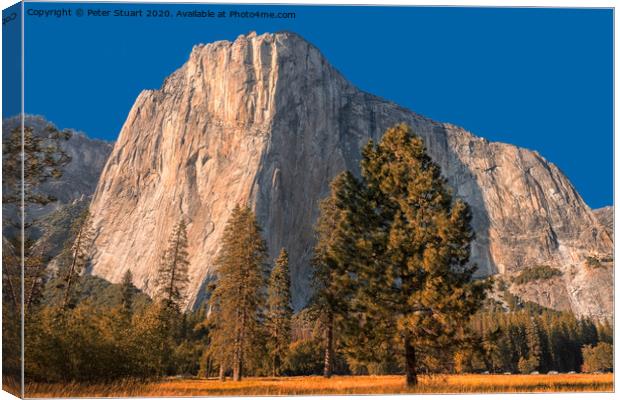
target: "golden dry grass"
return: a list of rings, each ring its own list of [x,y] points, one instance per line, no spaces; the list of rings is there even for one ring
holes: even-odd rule
[[[250,395],[301,395],[324,394],[385,394],[408,393],[478,393],[501,392],[568,392],[599,391],[608,392],[613,390],[613,374],[561,374],[559,375],[446,375],[422,377],[418,387],[411,389],[405,388],[403,376],[338,376],[328,380],[320,377],[248,378],[239,382],[198,379],[168,379],[156,382],[120,381],[114,384],[43,384],[37,383],[27,384],[26,397],[127,397],[140,396],[144,397],[161,396],[227,396]]]
[[[2,378],[2,390],[7,392],[17,397],[21,397],[21,386],[18,380],[13,377],[14,376],[3,375]]]

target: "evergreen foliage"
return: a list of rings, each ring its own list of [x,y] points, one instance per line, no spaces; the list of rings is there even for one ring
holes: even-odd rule
[[[378,145],[371,142],[364,148],[361,164],[362,179],[358,180],[347,172],[337,178],[336,206],[343,215],[337,226],[343,235],[336,235],[332,255],[337,264],[345,265],[347,269],[340,284],[341,289],[354,288],[354,292],[348,302],[350,308],[346,344],[351,357],[364,362],[379,362],[377,349],[386,342],[390,348],[399,340],[404,348],[405,368],[408,385],[417,385],[417,369],[429,369],[441,361],[437,357],[449,347],[458,343],[457,338],[465,321],[479,308],[484,297],[485,283],[471,279],[476,267],[469,265],[470,243],[473,237],[469,207],[462,201],[453,199],[439,168],[428,156],[422,140],[405,125],[398,125],[387,130]]]
[[[39,227],[31,212],[34,207],[45,206],[56,199],[40,190],[42,184],[59,178],[62,174],[62,168],[70,161],[70,157],[62,150],[61,144],[71,136],[70,131],[60,131],[50,124],[40,133],[36,133],[31,126],[18,127],[3,135],[2,144],[2,197],[3,209],[2,248],[3,252],[2,263],[2,325],[3,349],[2,353],[3,375],[12,377],[15,382],[21,381],[21,366],[23,362],[20,350],[23,346],[21,331],[23,323],[29,326],[36,308],[41,302],[46,276],[45,268],[50,258],[35,245]]]
[[[324,360],[322,356],[323,352],[321,341],[312,339],[310,340],[299,340],[291,343],[290,348],[287,354],[287,358],[285,362],[287,375],[317,375],[323,373],[324,364]]]
[[[106,382],[127,377],[146,378],[186,373],[195,375],[198,371],[200,354],[204,351],[203,343],[207,334],[200,321],[204,320],[204,311],[200,310],[186,317],[187,327],[184,335],[179,338],[171,338],[170,333],[161,322],[162,302],[156,302],[137,310],[131,321],[125,318],[122,307],[96,307],[86,300],[60,314],[58,306],[45,306],[37,310],[37,318],[31,322],[26,349],[26,380],[41,382],[69,382],[73,381]],[[168,353],[162,355],[164,345]]]
[[[41,133],[36,133],[32,127],[16,128],[3,138],[3,227],[3,250],[9,250],[15,257],[3,258],[3,292],[12,299],[5,305],[12,307],[13,321],[18,319],[20,301],[16,301],[22,295],[26,316],[32,308],[40,303],[45,281],[45,268],[50,259],[35,246],[39,227],[30,212],[33,207],[43,206],[55,201],[54,197],[41,191],[41,184],[62,177],[62,169],[71,159],[62,148],[62,143],[71,137],[71,131],[60,131],[50,124]],[[19,261],[23,261],[24,293],[19,293],[22,266]],[[6,264],[11,261],[16,264]]]
[[[591,257],[587,257],[586,261],[586,265],[591,268],[600,268],[602,265],[599,259],[595,257],[589,256]]]
[[[525,308],[517,311],[507,312],[499,310],[481,312],[472,317],[470,328],[481,341],[480,355],[484,360],[487,370],[495,373],[510,372],[514,373],[519,372],[528,373],[534,371],[544,373],[552,370],[561,372],[580,371],[583,360],[581,353],[582,348],[600,343],[608,326],[603,323],[597,323],[589,319],[579,319],[569,312],[561,312],[545,309],[535,311]]]
[[[188,269],[189,263],[187,249],[187,227],[183,217],[174,228],[169,240],[168,246],[162,257],[158,272],[156,284],[157,284],[159,298],[163,303],[165,308],[178,313],[183,307],[186,296],[185,290],[189,281],[188,274]]]
[[[133,284],[133,276],[129,268],[125,273],[122,280],[121,285],[121,306],[123,311],[125,315],[129,318],[131,317],[133,311],[135,292],[135,287]]]
[[[352,183],[350,174],[345,173],[340,175],[332,182],[330,195],[320,203],[320,215],[315,227],[316,241],[312,262],[313,268],[313,296],[310,303],[310,310],[314,320],[323,328],[323,376],[327,378],[332,376],[336,336],[346,320],[347,316],[347,300],[352,291],[351,282],[346,272],[347,261],[342,254],[336,255],[336,244],[345,240],[346,231],[342,229],[343,212],[337,207],[338,196],[346,190],[346,186]]]
[[[513,282],[520,285],[539,280],[547,280],[557,276],[561,276],[562,272],[555,268],[545,265],[540,265],[532,267],[526,268],[520,272],[517,276],[513,278]]]
[[[22,187],[22,164],[23,166],[23,186],[24,204],[45,205],[55,201],[54,197],[41,191],[40,186],[47,181],[57,179],[62,176],[62,169],[71,159],[61,147],[62,142],[68,140],[73,134],[68,130],[60,131],[50,123],[41,133],[37,134],[31,126],[25,126],[23,130],[19,127],[12,130],[3,140],[3,204],[16,204],[21,201]],[[23,160],[22,157],[22,146],[23,148]]]
[[[613,347],[610,343],[601,342],[596,345],[597,346],[587,345],[582,348],[584,362],[583,367],[583,372],[608,372],[613,371]]]
[[[84,210],[75,221],[72,226],[70,235],[66,241],[64,247],[59,256],[59,263],[57,273],[60,283],[56,287],[62,291],[62,298],[61,311],[74,307],[76,302],[76,287],[82,273],[84,272],[90,260],[94,235],[91,224],[91,218],[88,210]]]
[[[232,368],[234,381],[241,380],[244,374],[244,368],[252,364],[252,360],[262,345],[260,341],[264,336],[262,323],[264,318],[267,250],[266,245],[261,236],[261,230],[252,211],[248,208],[237,205],[234,209],[224,231],[220,252],[215,263],[218,279],[209,302],[211,309],[211,353],[223,371]]]
[[[282,248],[268,279],[267,248],[254,213],[247,207],[235,206],[227,225],[214,267],[218,278],[209,287],[208,309],[187,310],[188,261],[187,223],[182,217],[174,228],[158,269],[156,298],[152,301],[134,286],[130,266],[118,266],[126,271],[119,285],[84,273],[88,268],[92,233],[87,210],[73,224],[62,252],[55,260],[56,273],[48,279],[50,254],[36,245],[30,220],[24,237],[7,233],[3,238],[3,290],[3,361],[6,374],[20,374],[20,336],[15,313],[21,302],[18,284],[20,249],[24,248],[26,328],[25,379],[36,382],[109,381],[126,378],[150,378],[182,374],[224,377],[231,369],[234,381],[247,375],[370,374],[406,374],[408,385],[416,384],[418,373],[439,373],[608,371],[613,368],[613,331],[610,322],[577,318],[569,312],[558,312],[524,301],[502,289],[510,311],[489,301],[485,309],[480,310],[489,281],[473,280],[474,267],[468,263],[472,236],[469,207],[452,196],[438,166],[427,156],[422,140],[402,124],[388,130],[379,144],[369,143],[363,151],[360,179],[345,171],[333,180],[330,195],[321,202],[312,262],[314,295],[308,308],[293,315],[288,253]],[[27,134],[28,168],[35,176],[27,182],[29,204],[46,204],[53,200],[38,192],[37,185],[58,177],[67,158],[55,147],[66,134],[52,131],[43,139]],[[16,144],[8,141],[5,148],[3,172],[14,173]],[[539,266],[516,279],[546,279],[558,273]],[[17,187],[18,182],[10,178],[2,184]]]
[[[77,305],[86,301],[93,307],[100,310],[123,307],[123,285],[111,283],[104,279],[93,275],[85,274],[76,282],[75,291],[76,295],[74,300]],[[63,284],[62,280],[58,277],[54,276],[46,283],[43,296],[42,304],[49,306],[60,307],[63,299],[63,292],[58,290],[58,286]],[[133,285],[132,290],[133,312],[142,311],[153,303],[150,297],[134,286]]]
[[[285,249],[282,249],[276,261],[269,280],[268,299],[267,327],[269,332],[269,348],[272,364],[272,375],[277,376],[281,373],[282,361],[286,359],[288,350],[291,340],[291,322],[293,311],[291,304],[290,278],[288,254]]]

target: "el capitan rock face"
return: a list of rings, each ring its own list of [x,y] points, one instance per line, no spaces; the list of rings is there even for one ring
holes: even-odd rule
[[[235,42],[222,41],[194,47],[187,63],[167,78],[160,90],[144,90],[137,98],[104,169],[91,206],[96,232],[93,273],[118,283],[127,268],[131,268],[137,286],[152,294],[158,264],[174,224],[183,216],[189,221],[190,305],[202,300],[204,283],[214,275],[213,263],[224,227],[236,203],[249,204],[255,209],[273,258],[284,246],[290,254],[294,306],[300,309],[310,296],[310,261],[319,202],[328,192],[330,179],[346,168],[357,172],[361,148],[370,138],[377,140],[388,126],[404,121],[423,137],[431,157],[438,162],[456,193],[472,206],[477,237],[472,250],[473,261],[479,265],[479,275],[509,274],[536,264],[549,264],[565,271],[557,291],[563,303],[579,315],[611,316],[613,290],[592,285],[584,261],[587,256],[608,256],[613,251],[612,238],[559,169],[535,152],[500,143],[489,142],[453,125],[434,122],[388,101],[358,90],[325,60],[319,50],[293,33],[240,36]],[[611,268],[596,272],[611,283]]]

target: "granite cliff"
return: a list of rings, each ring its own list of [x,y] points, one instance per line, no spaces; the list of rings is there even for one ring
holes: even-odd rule
[[[509,277],[527,267],[543,264],[560,269],[564,274],[552,284],[553,294],[524,293],[544,305],[569,308],[579,315],[610,316],[613,308],[612,267],[592,269],[585,265],[587,257],[609,258],[613,249],[612,236],[588,207],[562,172],[535,151],[488,141],[454,125],[432,121],[398,105],[357,89],[329,64],[318,49],[294,33],[250,34],[236,39],[195,46],[185,64],[167,78],[159,90],[145,90],[137,97],[102,173],[91,206],[96,233],[93,273],[117,283],[130,267],[137,286],[152,294],[157,266],[173,225],[183,216],[188,219],[190,270],[189,307],[203,300],[205,284],[213,275],[213,262],[226,221],[236,203],[248,203],[255,209],[273,258],[284,246],[290,253],[295,308],[303,307],[310,294],[309,277],[314,223],[317,217],[319,200],[327,194],[331,178],[346,168],[357,172],[361,148],[371,138],[377,140],[388,126],[405,121],[424,139],[431,157],[439,163],[455,193],[471,204],[477,237],[471,252],[481,275],[502,274]]]

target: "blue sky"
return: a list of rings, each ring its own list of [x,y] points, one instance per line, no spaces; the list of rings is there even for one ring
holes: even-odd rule
[[[12,116],[19,113],[21,106],[21,39],[21,7],[18,3],[3,10],[2,13],[3,20],[2,51],[3,81],[2,90],[3,117]]]
[[[238,35],[254,30],[259,33],[283,30],[295,31],[320,48],[329,61],[359,88],[398,103],[435,120],[457,124],[480,136],[537,150],[565,172],[590,206],[597,207],[613,203],[613,14],[611,10],[477,8],[257,6],[157,5],[156,9],[181,10],[252,10],[295,11],[295,20],[143,18],[102,18],[88,17],[44,18],[26,16],[26,61],[25,100],[27,113],[42,114],[59,126],[79,129],[94,137],[114,140],[135,98],[142,89],[159,88],[164,78],[185,62],[193,45],[223,39],[234,40]],[[67,9],[149,9],[145,4],[84,4],[64,4]],[[26,10],[62,8],[62,4],[26,3]]]

